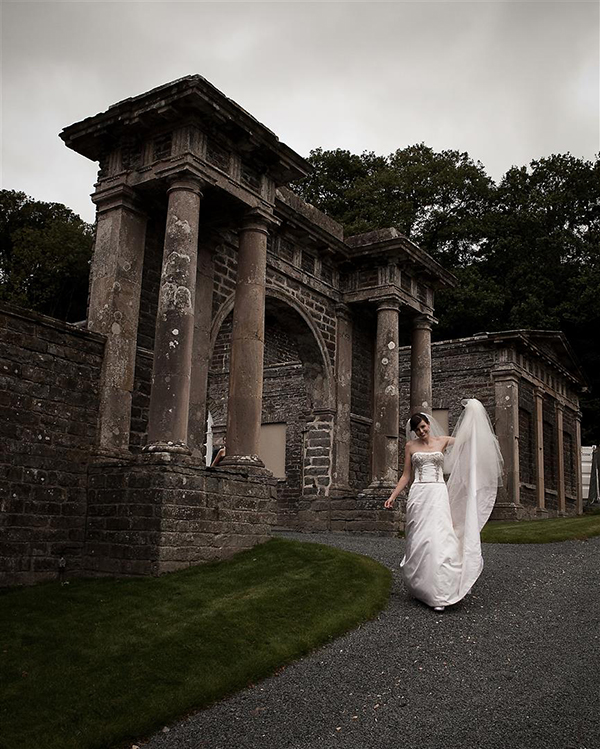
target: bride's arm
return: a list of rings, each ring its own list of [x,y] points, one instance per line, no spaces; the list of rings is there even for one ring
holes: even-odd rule
[[[404,470],[397,485],[389,497],[384,504],[385,509],[391,509],[397,497],[404,489],[410,481],[412,472],[411,457],[409,446],[407,442],[405,449]]]

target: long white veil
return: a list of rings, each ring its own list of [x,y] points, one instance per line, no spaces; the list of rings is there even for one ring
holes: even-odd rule
[[[480,574],[482,567],[480,532],[487,521],[493,509],[498,488],[502,481],[503,459],[491,422],[483,405],[476,398],[463,401],[464,409],[453,431],[454,444],[446,454],[444,471],[450,474],[447,483],[453,525],[462,550],[462,571],[458,596],[463,597],[470,589]]]
[[[446,453],[444,472],[449,474],[448,485],[451,504],[456,512],[462,512],[465,508],[465,503],[470,495],[477,495],[478,524],[480,530],[488,519],[494,504],[498,487],[502,482],[503,460],[497,439],[488,415],[481,402],[476,399],[467,399],[463,401],[464,409],[453,431],[454,444]]]

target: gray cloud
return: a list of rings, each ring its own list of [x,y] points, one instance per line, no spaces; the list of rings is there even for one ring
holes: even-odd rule
[[[21,3],[3,3],[3,92],[3,187],[22,190],[40,199],[62,201],[91,221],[94,211],[89,198],[97,167],[67,150],[57,136],[62,127],[103,110],[115,102],[184,75],[200,73],[274,131],[304,156],[314,147],[372,150],[384,154],[422,140],[437,150],[452,148],[467,151],[497,180],[512,164],[521,165],[548,154],[567,151],[591,159],[599,149],[599,5],[587,2],[259,3],[97,3]]]

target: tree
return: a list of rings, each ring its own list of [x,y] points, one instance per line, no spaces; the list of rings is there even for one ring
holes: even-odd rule
[[[85,318],[90,258],[92,250],[93,228],[62,204],[36,201],[21,192],[2,190],[0,194],[0,300],[32,309],[60,319],[75,321]]]
[[[475,253],[484,235],[483,223],[494,186],[481,163],[475,162],[465,153],[450,150],[437,153],[422,143],[399,150],[385,158],[366,152],[359,156],[342,150],[326,151],[319,149],[311,152],[309,160],[315,169],[310,176],[296,184],[294,188],[303,198],[343,224],[346,236],[384,227],[394,227],[425,248],[438,260],[453,267],[468,262]]]
[[[313,167],[311,174],[291,187],[306,201],[315,206],[344,225],[347,235],[359,233],[382,226],[375,221],[366,203],[365,197],[376,174],[386,166],[386,159],[369,152],[357,155],[346,150],[338,149],[327,151],[320,148],[311,151],[308,161]]]
[[[519,328],[562,330],[567,336],[592,382],[592,393],[582,395],[584,440],[598,442],[600,438],[600,346],[597,335],[600,322],[600,160],[591,162],[566,154],[553,155],[509,170],[497,186],[486,174],[482,165],[459,151],[436,152],[421,143],[382,157],[367,152],[359,156],[346,151],[313,151],[309,158],[316,171],[296,186],[302,196],[343,223],[346,235],[392,225],[412,239],[459,278],[458,288],[440,292],[436,299],[437,339],[472,335],[477,332]]]

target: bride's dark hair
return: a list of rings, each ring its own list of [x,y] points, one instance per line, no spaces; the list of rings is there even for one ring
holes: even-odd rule
[[[427,415],[423,413],[416,413],[411,416],[409,423],[411,431],[415,432],[419,424],[423,421],[428,424],[430,424],[430,421]]]

